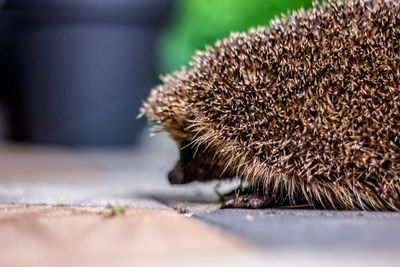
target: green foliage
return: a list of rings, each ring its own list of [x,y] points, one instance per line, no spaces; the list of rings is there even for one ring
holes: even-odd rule
[[[116,216],[125,214],[125,207],[123,207],[117,204],[112,204],[110,203],[105,207],[110,210],[112,216]]]
[[[178,68],[182,65],[188,62],[196,50],[200,49],[204,49],[205,45],[212,44],[219,38],[227,37],[230,32],[240,32],[259,25],[268,25],[269,21],[275,17],[286,13],[290,10],[298,9],[301,7],[307,8],[311,7],[312,0],[178,0],[178,12],[173,24],[169,28],[166,33],[163,40],[163,70],[167,72]]]

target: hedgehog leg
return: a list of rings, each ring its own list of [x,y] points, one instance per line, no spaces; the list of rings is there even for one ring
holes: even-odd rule
[[[270,205],[273,201],[273,199],[264,194],[248,193],[240,193],[223,202],[221,208],[244,208],[253,209],[266,208],[270,206]]]
[[[219,192],[219,190],[221,183],[217,183],[214,189],[215,193],[219,196],[220,201],[222,201],[222,202],[232,198],[237,195],[240,194],[250,194],[254,193],[254,190],[250,189],[243,181],[244,180],[240,180],[240,183],[237,188],[234,189],[228,192],[224,193]]]

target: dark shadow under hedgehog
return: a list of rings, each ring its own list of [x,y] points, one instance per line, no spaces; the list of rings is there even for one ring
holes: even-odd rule
[[[174,184],[238,177],[247,183],[248,187],[223,203],[223,207],[257,208],[287,204],[292,205],[306,204],[316,207],[334,209],[400,210],[400,5],[398,0],[379,0],[365,1],[351,0],[343,2],[332,2],[314,6],[312,10],[306,12],[301,10],[273,22],[268,28],[260,27],[241,34],[236,33],[195,55],[189,67],[162,78],[163,84],[155,88],[141,110],[148,118],[170,134],[181,150],[179,161],[169,175],[170,182]]]

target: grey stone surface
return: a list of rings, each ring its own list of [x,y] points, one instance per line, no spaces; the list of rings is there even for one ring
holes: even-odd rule
[[[109,172],[103,179],[92,184],[82,184],[51,182],[32,182],[4,183],[0,184],[0,204],[38,204],[61,205],[96,206],[103,206],[109,203],[115,203],[129,207],[142,208],[169,209],[169,201],[180,201],[184,203],[191,201],[205,201],[217,199],[212,190],[213,185],[195,185],[179,187],[171,187],[162,175],[157,176],[153,173],[143,173],[139,176],[146,177],[141,179],[133,175],[113,173]]]
[[[287,210],[270,209],[260,210],[228,209],[196,214],[193,217],[227,231],[268,248],[292,248],[332,249],[332,251],[355,251],[359,250],[368,251],[389,251],[396,252],[400,250],[400,213],[390,212],[361,212],[339,211],[297,210]]]
[[[52,205],[63,205],[86,206],[106,206],[109,204],[116,204],[127,207],[134,208],[168,209],[172,209],[170,207],[158,201],[148,198],[133,196],[127,196],[128,194],[123,191],[102,187],[88,187],[82,186],[60,185],[32,184],[13,184],[9,185],[0,185],[0,204],[19,204]]]
[[[16,191],[26,189],[26,193],[33,193],[39,190],[46,191],[48,187],[66,191],[70,188],[77,192],[84,190],[95,191],[97,190],[120,194],[149,196],[167,201],[169,199],[175,200],[186,199],[208,201],[217,200],[214,190],[215,183],[207,184],[194,183],[186,185],[172,187],[167,180],[167,173],[174,165],[178,157],[176,145],[163,134],[159,134],[150,141],[145,133],[141,147],[134,149],[75,149],[60,147],[49,147],[18,145],[0,145],[0,184],[4,192],[11,188]]]
[[[103,206],[112,203],[137,208],[172,209],[168,204],[172,201],[216,201],[217,197],[213,192],[214,184],[195,184],[173,187],[167,182],[166,175],[177,159],[176,148],[162,149],[160,153],[155,153],[155,148],[149,145],[141,149],[90,149],[74,149],[15,146],[3,147],[0,151],[0,204],[39,204],[60,205]]]

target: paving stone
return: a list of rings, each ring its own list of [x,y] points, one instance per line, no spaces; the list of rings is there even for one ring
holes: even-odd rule
[[[322,249],[336,251],[362,251],[366,252],[377,251],[391,253],[399,257],[400,243],[400,213],[392,212],[366,212],[336,211],[301,210],[285,210],[271,209],[259,210],[227,209],[210,212],[195,214],[194,217],[246,239],[262,245],[267,248],[300,249],[308,248],[313,249]]]
[[[0,203],[9,204],[39,204],[60,205],[103,206],[110,202],[137,208],[171,209],[167,204],[168,199],[179,200],[183,199],[196,200],[217,199],[212,189],[213,185],[194,185],[178,187],[171,187],[168,183],[166,177],[167,171],[176,159],[169,155],[161,154],[150,156],[151,152],[147,151],[127,149],[101,150],[90,150],[86,149],[74,150],[65,148],[32,146],[8,145],[1,145],[0,150]]]
[[[42,267],[51,266],[208,266],[218,264],[218,266],[237,266],[249,263],[255,266],[260,266],[264,261],[261,255],[257,255],[250,246],[244,245],[237,240],[219,231],[211,229],[201,223],[191,220],[173,212],[138,209],[127,209],[124,215],[116,216],[111,216],[110,211],[100,208],[82,208],[58,206],[7,206],[1,205],[0,210],[0,244],[0,260],[1,266],[38,266]],[[233,264],[226,264],[233,260]]]
[[[154,199],[132,195],[128,194],[129,190],[126,192],[121,188],[117,188],[102,186],[97,186],[89,187],[72,185],[34,184],[25,183],[23,184],[14,184],[0,185],[0,203],[5,204],[30,204],[63,205],[103,207],[110,203],[116,204],[132,208],[170,209],[170,207]]]

